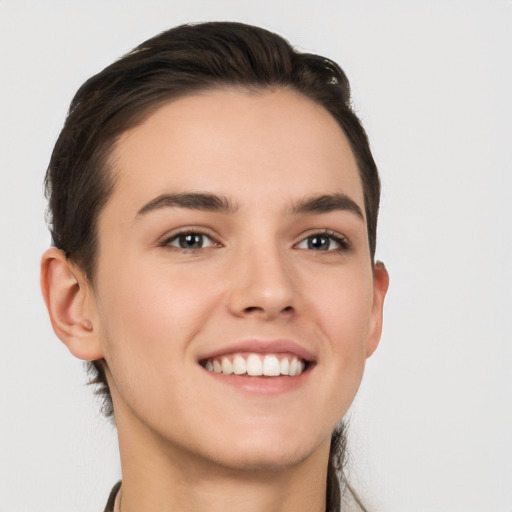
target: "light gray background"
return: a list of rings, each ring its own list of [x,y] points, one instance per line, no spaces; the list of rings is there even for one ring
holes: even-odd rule
[[[302,49],[328,55],[339,62],[352,80],[355,103],[368,130],[384,184],[378,257],[386,262],[391,276],[382,344],[369,362],[362,387],[351,412],[350,477],[373,512],[512,512],[512,307],[511,236],[512,2],[507,0],[457,1],[277,1],[178,1],[29,2],[0,0],[0,273],[0,512],[90,512],[103,510],[107,492],[120,475],[115,434],[98,412],[99,404],[86,386],[81,363],[73,358],[53,334],[38,289],[39,256],[50,242],[44,223],[43,174],[73,92],[88,77],[149,36],[182,22],[227,19],[259,24],[280,33]]]

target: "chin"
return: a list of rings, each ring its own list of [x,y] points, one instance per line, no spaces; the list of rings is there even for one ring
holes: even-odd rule
[[[277,471],[299,465],[325,446],[325,439],[314,439],[296,435],[276,435],[276,431],[269,433],[264,431],[230,439],[225,443],[219,443],[216,448],[222,448],[213,457],[220,465],[241,471],[260,471],[264,472]],[[330,432],[327,438],[327,454],[330,446]]]
[[[287,469],[299,465],[307,459],[312,454],[297,448],[293,451],[274,450],[265,452],[259,451],[252,451],[248,450],[243,453],[233,454],[228,457],[222,457],[223,460],[218,461],[220,464],[237,471],[254,472],[273,472]]]

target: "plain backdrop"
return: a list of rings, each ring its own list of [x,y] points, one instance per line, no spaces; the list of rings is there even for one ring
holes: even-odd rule
[[[512,96],[512,2],[507,0],[403,2],[373,0],[333,1],[268,0],[100,1],[0,1],[0,512],[94,512],[102,510],[109,490],[120,476],[115,430],[102,417],[79,360],[75,360],[53,334],[39,291],[39,257],[50,242],[44,220],[43,175],[72,95],[83,81],[143,40],[167,28],[189,21],[236,20],[264,26],[281,34],[303,50],[327,55],[340,63],[352,81],[355,105],[368,131],[384,185],[377,256],[387,264],[391,277],[383,336],[380,347],[368,363],[362,386],[350,414],[350,478],[372,512],[512,512],[512,240]]]

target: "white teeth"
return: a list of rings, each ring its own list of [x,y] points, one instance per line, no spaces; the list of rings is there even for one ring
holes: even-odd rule
[[[234,358],[233,363],[233,372],[237,375],[241,375],[246,373],[246,362],[244,358],[240,355],[236,355]]]
[[[225,356],[222,360],[221,367],[222,365],[222,373],[227,374],[232,374],[233,372],[233,366],[229,359],[226,357]]]
[[[298,361],[296,357],[294,357],[290,363],[289,370],[289,374],[290,376],[294,376],[297,375],[297,369]]]
[[[263,374],[266,376],[276,376],[280,375],[280,364],[278,359],[276,356],[268,355],[264,357],[263,366]]]
[[[247,359],[247,374],[250,376],[261,376],[263,373],[263,365],[261,360],[259,356],[255,354],[251,354]]]
[[[236,354],[232,359],[226,356],[221,359],[210,359],[205,362],[204,366],[206,370],[227,375],[233,374],[237,375],[262,376],[274,377],[282,375],[294,376],[299,375],[305,370],[305,362],[296,357],[284,357],[280,360],[278,356],[271,354],[263,355],[254,353],[244,357],[240,354]]]
[[[283,358],[280,363],[280,373],[284,375],[290,375],[289,370],[289,362],[288,358]]]

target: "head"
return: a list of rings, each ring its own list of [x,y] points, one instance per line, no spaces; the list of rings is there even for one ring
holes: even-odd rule
[[[115,196],[125,185],[123,175],[131,145],[152,144],[163,131],[159,128],[173,123],[177,132],[192,133],[204,115],[206,125],[217,116],[232,116],[236,125],[236,112],[243,112],[250,121],[253,103],[272,122],[279,123],[279,116],[272,118],[272,113],[282,108],[282,115],[296,114],[299,121],[326,123],[325,138],[332,136],[335,145],[336,130],[346,146],[343,154],[354,164],[354,195],[360,194],[361,214],[364,224],[366,265],[371,276],[380,280],[378,293],[383,297],[387,284],[383,268],[374,265],[380,185],[377,171],[365,132],[352,109],[348,79],[337,64],[323,57],[298,52],[281,37],[262,29],[241,24],[220,22],[177,27],[148,40],[89,80],[79,89],[72,102],[66,122],[53,151],[46,178],[46,185],[53,243],[80,278],[78,285],[88,289],[92,297],[101,285],[99,281],[107,272],[102,264],[103,251],[100,224],[110,208],[116,208]],[[85,351],[82,358],[88,360],[94,382],[100,385],[105,398],[107,414],[113,414],[109,386],[114,382],[107,357],[94,358],[94,353]],[[365,356],[374,351],[381,326],[376,324],[370,347],[365,347]],[[334,430],[330,461],[341,460],[335,449],[341,441]],[[250,175],[240,174],[240,179],[252,185],[257,169]],[[254,118],[255,138],[263,120]],[[199,173],[201,183],[216,183]],[[82,324],[84,331],[92,330],[86,319]],[[331,482],[329,492],[334,494],[337,487]],[[298,172],[297,179],[304,181],[307,177]],[[132,162],[141,156],[134,150]],[[231,183],[232,177],[226,177],[225,183]],[[292,172],[287,180],[294,180]]]

